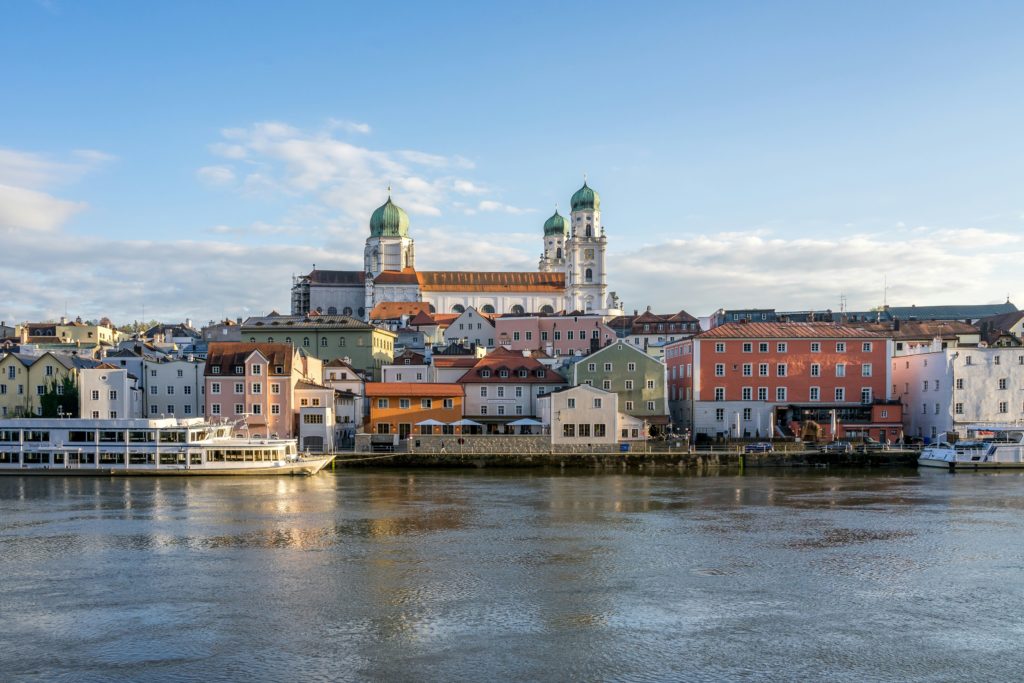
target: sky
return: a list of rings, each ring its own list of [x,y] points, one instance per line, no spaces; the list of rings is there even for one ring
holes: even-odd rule
[[[882,305],[1024,302],[1020,268],[1024,251],[1024,48],[1024,2],[543,2],[489,3],[189,2],[158,3],[9,0],[0,9],[0,321],[45,320],[65,313],[86,319],[196,321],[288,311],[291,277],[313,268],[360,269],[370,213],[388,196],[409,212],[419,269],[535,270],[544,221],[558,205],[563,213],[585,176],[600,194],[608,241],[608,282],[627,308],[706,315],[719,308],[864,309]]]

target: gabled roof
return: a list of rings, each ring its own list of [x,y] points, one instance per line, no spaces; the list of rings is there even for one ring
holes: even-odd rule
[[[1015,311],[981,318],[977,323],[979,328],[992,330],[1007,331],[1019,322],[1024,316],[1024,311]]]
[[[407,349],[400,354],[394,357],[391,365],[425,365],[425,355]],[[404,362],[408,359],[409,363]]]
[[[521,353],[498,347],[486,356],[477,360],[473,367],[458,380],[459,383],[540,384],[561,384],[566,382],[564,377],[533,358],[525,356]],[[508,370],[508,377],[500,377],[501,370]],[[526,376],[520,376],[521,371],[525,372]],[[437,356],[433,360],[437,365]]]
[[[233,368],[240,365],[244,366],[251,354],[255,352],[261,353],[268,361],[270,366],[268,373],[274,375],[290,375],[292,371],[292,360],[295,354],[294,347],[290,344],[280,343],[218,342],[211,342],[205,365],[204,376],[229,376],[234,374]],[[283,366],[283,373],[277,373],[274,369],[278,366]],[[212,367],[220,367],[219,373],[212,373]]]
[[[420,311],[413,316],[406,324],[411,327],[428,326],[436,325],[437,323],[434,316],[428,311]]]
[[[826,339],[847,338],[870,338],[883,337],[880,333],[849,325],[827,323],[777,322],[730,322],[700,333],[695,337],[699,339],[750,339],[769,338],[790,339],[805,338],[809,339],[820,338]]]
[[[365,392],[367,397],[460,397],[464,395],[463,387],[459,384],[441,383],[378,382],[370,382],[365,385]]]
[[[417,316],[424,313],[429,314],[431,305],[427,302],[381,302],[374,307],[369,316],[369,320],[388,320],[397,319],[404,315],[411,316]]]
[[[420,271],[416,273],[421,291],[481,291],[498,292],[521,291],[564,293],[565,288],[565,273],[519,272],[473,272],[451,271]]]

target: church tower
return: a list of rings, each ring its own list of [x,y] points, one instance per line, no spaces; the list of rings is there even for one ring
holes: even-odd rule
[[[364,271],[375,277],[383,271],[400,271],[406,268],[414,268],[414,250],[413,241],[409,234],[409,218],[405,211],[392,202],[389,189],[389,195],[386,203],[375,210],[370,219],[370,235],[367,239],[364,254]]]
[[[555,212],[544,224],[543,250],[538,269],[542,272],[564,272],[566,259],[565,255],[566,243],[569,237],[570,231],[569,221],[558,212],[557,207]]]
[[[566,304],[569,309],[598,313],[614,307],[608,299],[605,260],[607,241],[601,221],[600,200],[599,194],[589,187],[585,180],[584,185],[571,197],[571,235],[567,241],[565,270],[566,276]]]

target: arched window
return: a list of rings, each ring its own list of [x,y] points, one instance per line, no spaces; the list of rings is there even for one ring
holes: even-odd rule
[[[358,316],[361,318],[365,316],[365,308],[361,307],[358,310]]]
[[[250,343],[255,343],[256,341],[255,337],[250,337]]]
[[[303,346],[305,347],[309,347],[310,345],[310,338],[308,337],[304,337],[303,340]]]
[[[343,310],[343,315],[350,316],[352,315],[353,311],[354,310],[350,307],[345,307]]]
[[[481,307],[480,312],[488,314],[492,314],[496,311],[493,306],[489,304],[485,304],[485,305]]]
[[[556,258],[561,259],[562,257],[562,249],[560,246],[556,251]]]
[[[290,337],[286,337],[285,339],[285,343],[291,344],[292,342],[292,338]]]
[[[584,277],[585,281],[589,283],[593,281],[593,273],[592,269],[588,268],[585,271]]]
[[[337,308],[333,306],[332,306],[328,308],[328,314],[331,315],[337,315]]]
[[[319,306],[315,309],[318,314],[322,314],[323,312],[323,308]]]
[[[428,304],[428,307],[429,311],[431,314],[436,313],[436,310],[434,305],[432,304]]]
[[[514,315],[521,315],[525,313],[525,310],[523,306],[517,304],[511,307],[510,312]]]
[[[267,339],[267,343],[274,343],[274,338],[272,337],[268,337]]]
[[[452,306],[452,312],[461,314],[461,313],[465,312],[465,308],[460,304],[456,304]]]
[[[592,227],[588,224],[586,227],[586,232],[585,230],[586,237],[592,237]]]
[[[547,314],[549,315],[554,313],[554,310],[552,306],[548,305],[545,305],[540,308],[541,313]]]

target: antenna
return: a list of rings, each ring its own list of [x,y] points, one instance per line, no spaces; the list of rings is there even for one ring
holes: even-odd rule
[[[887,273],[883,280],[883,308],[887,308]]]

